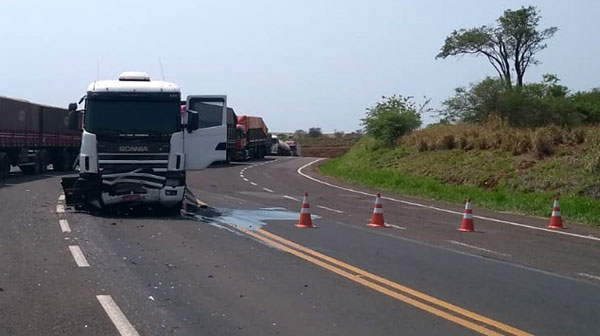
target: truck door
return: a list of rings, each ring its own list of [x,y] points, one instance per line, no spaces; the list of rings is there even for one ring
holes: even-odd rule
[[[200,170],[205,168],[214,162],[226,160],[227,122],[227,99],[226,95],[195,95],[187,97],[186,108],[199,114],[200,125],[199,129],[192,132],[184,131],[185,170]]]

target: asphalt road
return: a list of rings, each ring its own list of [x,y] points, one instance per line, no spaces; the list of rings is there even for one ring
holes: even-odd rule
[[[373,205],[373,190],[351,186],[317,175],[311,158],[282,158],[275,160],[217,167],[188,175],[188,183],[195,196],[211,207],[198,210],[193,217],[167,217],[145,212],[132,215],[96,215],[63,208],[58,174],[31,178],[12,175],[0,189],[0,335],[444,335],[492,334],[597,335],[600,323],[600,230],[567,223],[568,229],[557,232],[544,230],[548,220],[479,210],[474,199],[476,233],[458,233],[461,207],[385,194],[384,212],[389,228],[367,228]],[[315,229],[295,228],[304,191],[309,191]]]

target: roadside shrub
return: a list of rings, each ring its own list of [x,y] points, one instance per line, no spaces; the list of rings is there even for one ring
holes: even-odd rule
[[[461,134],[459,138],[458,143],[459,148],[464,150],[467,151],[471,149],[473,149],[472,144],[470,143],[468,138],[467,135],[463,134]]]
[[[534,154],[539,158],[543,158],[549,156],[553,154],[555,149],[554,145],[554,141],[551,135],[548,134],[545,129],[538,129],[535,133],[533,140],[533,144]]]
[[[513,155],[519,155],[527,153],[530,149],[531,149],[532,145],[531,137],[527,134],[523,134],[522,136],[518,138],[516,143],[512,150]]]
[[[456,146],[455,139],[454,135],[450,134],[447,134],[442,137],[440,141],[439,140],[438,148],[444,150],[450,150],[455,148]]]
[[[570,145],[579,145],[584,143],[585,141],[586,133],[584,128],[574,128],[576,129],[569,130],[564,136],[564,143]]]
[[[367,109],[366,117],[361,120],[367,134],[383,142],[388,146],[392,146],[398,138],[411,131],[416,129],[421,126],[421,119],[420,115],[427,104],[427,102],[420,107],[414,102],[412,97],[404,97],[395,95],[391,97],[382,97],[383,101],[377,103],[372,107]]]
[[[475,141],[476,145],[476,148],[481,150],[485,150],[490,148],[489,144],[486,138],[482,137],[481,138],[477,138]]]
[[[588,172],[593,173],[600,173],[600,145],[597,145],[589,150],[589,151],[585,158],[584,163],[584,167]]]
[[[466,151],[477,149],[482,150],[495,150],[510,153],[515,156],[530,154],[538,158],[542,158],[556,154],[558,149],[565,147],[567,150],[565,155],[570,155],[577,146],[588,147],[600,144],[600,127],[584,127],[566,128],[552,125],[538,128],[525,128],[511,127],[505,122],[493,120],[483,124],[468,124],[464,123],[451,125],[436,125],[412,132],[398,139],[397,144],[401,145],[412,146],[420,152],[429,151],[459,149]]]

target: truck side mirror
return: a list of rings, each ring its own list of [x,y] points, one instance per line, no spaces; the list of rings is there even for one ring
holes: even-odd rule
[[[188,111],[188,121],[187,126],[188,132],[192,132],[198,129],[200,125],[199,114],[198,112],[190,111]]]
[[[78,104],[76,103],[70,103],[68,107],[68,110],[71,111],[76,111],[78,106]]]
[[[69,106],[68,123],[68,128],[72,130],[78,130],[80,129],[79,120],[79,112],[75,111],[76,110],[71,110],[71,105]],[[75,106],[77,106],[76,103]]]

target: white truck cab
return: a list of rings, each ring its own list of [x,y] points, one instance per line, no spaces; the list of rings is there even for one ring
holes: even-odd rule
[[[181,94],[178,85],[163,81],[151,81],[149,76],[142,72],[124,72],[115,80],[104,80],[91,83],[84,98],[84,110],[76,111],[78,104],[70,104],[70,125],[75,128],[78,112],[84,113],[78,176],[62,178],[67,205],[83,206],[90,205],[101,208],[134,203],[154,203],[178,211],[184,197],[186,182],[186,171],[200,170],[217,161],[225,160],[227,99],[225,95],[195,96],[186,97],[187,116],[181,117]]]

